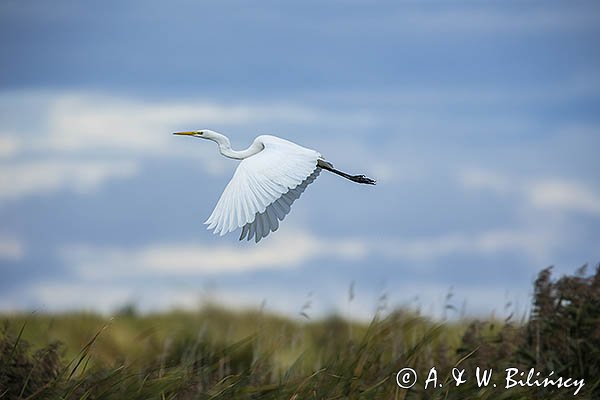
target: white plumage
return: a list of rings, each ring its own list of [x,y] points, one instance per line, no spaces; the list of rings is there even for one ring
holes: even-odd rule
[[[232,151],[229,140],[225,136],[209,130],[179,132],[175,134],[196,136],[214,141],[218,144],[221,154],[227,157],[241,160],[231,180],[226,187],[212,213],[205,223],[216,234],[223,235],[242,227],[240,239],[259,241],[278,229],[280,223],[289,212],[294,201],[298,199],[307,186],[315,180],[323,168],[359,183],[373,184],[376,182],[362,175],[351,176],[335,169],[317,151],[303,147],[294,143],[274,136],[266,135],[258,136],[249,148],[243,151]]]
[[[259,137],[254,141],[263,145],[264,149],[258,153],[243,160],[238,166],[231,180],[225,189],[211,215],[205,223],[218,234],[222,235],[243,227],[241,238],[248,237],[249,241],[254,235],[256,242],[278,229],[279,223],[290,211],[290,206],[298,197],[308,183],[303,184],[318,169],[317,162],[321,155],[317,152],[276,137],[264,135]]]

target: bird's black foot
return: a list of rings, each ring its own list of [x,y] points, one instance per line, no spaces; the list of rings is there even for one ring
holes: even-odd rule
[[[374,185],[376,184],[376,180],[369,178],[364,175],[356,175],[351,177],[351,180],[358,183],[365,184]]]

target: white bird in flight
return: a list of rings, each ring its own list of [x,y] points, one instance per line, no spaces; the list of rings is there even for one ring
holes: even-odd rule
[[[206,222],[208,229],[221,236],[242,227],[240,239],[251,240],[254,236],[256,243],[278,229],[280,223],[289,212],[292,204],[317,177],[322,169],[329,171],[357,183],[373,185],[377,182],[363,175],[350,175],[335,169],[319,152],[271,135],[259,135],[246,150],[238,151],[233,150],[229,140],[225,135],[209,130],[197,130],[199,131],[176,132],[175,135],[186,135],[210,140],[216,142],[222,155],[231,159],[242,160],[222,194],[214,210]]]

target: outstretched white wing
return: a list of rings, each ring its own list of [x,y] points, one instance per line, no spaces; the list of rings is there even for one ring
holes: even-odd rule
[[[249,241],[253,236],[257,242],[278,229],[279,223],[290,211],[290,207],[310,183],[314,182],[320,171],[316,164],[321,155],[317,152],[276,137],[263,135],[255,139],[265,146],[262,151],[242,161],[238,166],[233,177],[222,194],[213,212],[206,222],[208,228],[221,235],[243,227],[240,240],[246,237]]]

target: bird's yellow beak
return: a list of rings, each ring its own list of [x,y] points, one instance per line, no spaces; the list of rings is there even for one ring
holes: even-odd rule
[[[177,135],[192,135],[192,136],[198,133],[194,131],[186,131],[184,132],[175,132],[172,134]]]

